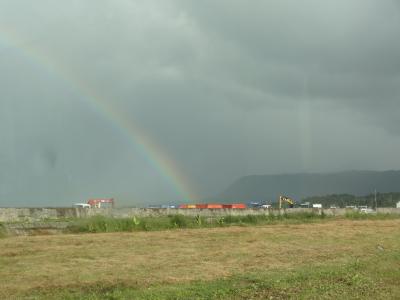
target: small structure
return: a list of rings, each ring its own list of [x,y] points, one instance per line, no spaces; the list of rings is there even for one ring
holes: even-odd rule
[[[111,199],[92,199],[88,200],[88,204],[93,208],[101,208],[101,205],[105,203],[107,203],[111,204],[111,207],[114,208],[114,206],[115,202],[113,198],[109,198]]]
[[[398,203],[397,201],[396,207],[399,208],[400,208],[400,200]]]

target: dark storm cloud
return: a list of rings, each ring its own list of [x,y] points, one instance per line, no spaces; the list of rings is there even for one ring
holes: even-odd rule
[[[1,198],[24,200],[30,193],[50,203],[56,194],[63,203],[96,195],[118,196],[130,204],[148,201],[176,201],[176,196],[169,184],[149,163],[132,141],[104,116],[97,114],[74,84],[78,83],[102,96],[108,103],[134,120],[167,153],[176,160],[179,168],[194,183],[192,189],[202,196],[215,194],[241,175],[307,171],[333,171],[345,169],[372,169],[399,168],[397,154],[399,148],[400,43],[400,7],[398,1],[357,0],[323,1],[314,0],[240,1],[233,0],[207,1],[70,1],[64,4],[42,0],[33,5],[28,1],[0,1],[0,29],[13,34],[18,45],[11,47],[0,38],[0,72],[1,161]],[[50,67],[33,62],[18,51],[16,47],[34,50],[50,62]]]
[[[187,6],[187,10],[211,38],[211,41],[222,46],[227,55],[221,56],[222,50],[215,56],[222,57],[221,63],[227,56],[232,58],[225,63],[233,65],[237,72],[222,73],[226,76],[236,78],[239,83],[245,81],[248,75],[255,85],[268,90],[280,82],[288,82],[289,88],[281,83],[281,93],[290,92],[290,83],[298,90],[305,78],[316,80],[315,84],[322,87],[334,83],[331,91],[322,89],[318,97],[336,96],[340,91],[340,76],[344,76],[342,83],[355,83],[354,91],[340,98],[352,98],[353,95],[368,96],[363,90],[372,89],[371,84],[381,87],[385,84],[391,99],[393,95],[394,81],[398,80],[400,73],[400,43],[398,39],[400,20],[397,2],[388,1],[381,3],[374,1],[337,1],[333,2],[305,1],[298,3],[291,1],[254,1],[251,6],[239,1],[198,2],[187,5],[188,1],[182,1],[182,5]],[[224,67],[221,71],[231,71]],[[370,95],[375,99],[377,95]],[[325,77],[322,81],[320,75]],[[267,84],[271,82],[271,87]]]

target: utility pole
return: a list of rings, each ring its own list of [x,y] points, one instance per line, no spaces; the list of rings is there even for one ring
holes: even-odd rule
[[[374,194],[375,206],[376,212],[378,207],[377,206],[377,192],[375,187]]]

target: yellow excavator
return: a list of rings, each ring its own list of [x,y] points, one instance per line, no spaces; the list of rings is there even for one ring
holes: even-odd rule
[[[295,201],[292,199],[288,197],[284,196],[280,195],[282,196],[279,196],[279,209],[282,209],[282,203],[285,202],[288,204],[289,208],[293,208],[295,204]]]

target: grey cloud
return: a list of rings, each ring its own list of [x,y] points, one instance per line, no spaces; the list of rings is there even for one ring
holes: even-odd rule
[[[0,6],[0,26],[16,36],[17,46],[42,57],[36,62],[2,40],[0,32],[0,137],[4,142],[0,150],[0,202],[9,199],[23,203],[30,194],[50,205],[57,195],[63,205],[91,196],[107,195],[119,197],[123,203],[173,202],[181,200],[167,179],[156,170],[134,142],[117,124],[88,103],[81,87],[102,97],[106,104],[135,122],[177,165],[193,184],[192,189],[201,196],[214,195],[241,175],[307,171],[338,171],[344,169],[391,169],[399,167],[394,149],[399,149],[400,41],[400,9],[397,1],[354,0],[350,1],[221,1],[70,1],[64,4],[42,0],[33,5],[28,1],[1,1]]]

